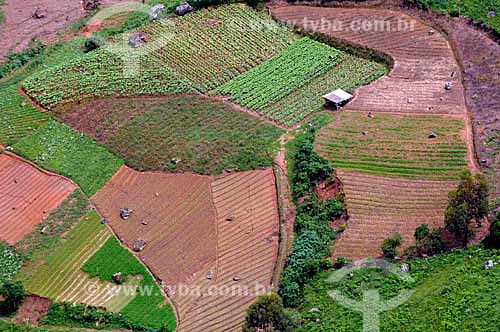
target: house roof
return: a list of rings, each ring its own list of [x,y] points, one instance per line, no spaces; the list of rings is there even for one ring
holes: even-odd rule
[[[349,93],[341,89],[336,90],[322,97],[329,101],[338,104],[347,101],[353,98],[353,95],[349,94]]]

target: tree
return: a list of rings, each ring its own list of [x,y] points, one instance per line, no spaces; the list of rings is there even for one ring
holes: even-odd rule
[[[441,238],[441,229],[437,228],[430,230],[427,224],[421,224],[415,231],[414,238],[415,236],[417,254],[420,255],[426,254],[427,255],[434,255],[444,251],[445,250],[445,246]]]
[[[0,303],[0,315],[8,316],[15,313],[19,307],[23,302],[26,296],[22,283],[18,282],[6,281],[0,289],[0,295],[4,296],[4,301]]]
[[[384,258],[394,259],[397,254],[397,248],[401,245],[402,241],[402,239],[401,234],[397,233],[395,233],[390,237],[384,240],[381,247],[383,254]]]
[[[298,324],[297,319],[291,313],[284,309],[282,299],[275,293],[271,293],[269,294],[263,295],[257,298],[256,302],[251,305],[247,311],[246,321],[243,327],[243,332],[291,332],[295,331]]]
[[[490,225],[490,230],[489,234],[485,239],[483,243],[487,249],[500,249],[500,213],[498,213],[495,218]]]
[[[449,201],[448,206],[445,212],[445,224],[446,229],[462,240],[465,247],[469,238],[473,233],[469,224],[474,220],[478,226],[481,226],[481,220],[488,214],[488,188],[483,175],[479,174],[474,176],[467,170],[462,173],[456,190],[452,190],[449,194]]]

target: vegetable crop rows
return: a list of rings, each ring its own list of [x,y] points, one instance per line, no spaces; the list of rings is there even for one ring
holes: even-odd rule
[[[296,89],[304,85],[312,79],[327,72],[341,61],[343,54],[339,51],[324,44],[317,42],[306,37],[298,40],[288,48],[275,57],[259,66],[238,77],[216,90],[217,93],[230,96],[236,102],[251,109],[260,111],[271,103],[285,97]]]
[[[14,145],[14,150],[19,154],[33,161],[43,168],[46,168],[65,176],[75,181],[88,196],[92,196],[116,171],[122,165],[122,160],[109,152],[103,147],[85,135],[77,132],[61,123],[52,120],[45,126],[40,128],[30,136],[23,139]]]
[[[338,114],[335,121],[321,130],[318,139],[318,148],[321,154],[333,163],[334,167],[347,171],[367,173],[376,175],[405,177],[410,178],[442,180],[457,179],[461,171],[467,167],[466,157],[467,147],[461,135],[465,128],[464,119],[436,116],[417,116],[377,114],[370,118],[366,113],[353,112],[343,112]],[[433,132],[437,134],[436,138],[427,137]]]

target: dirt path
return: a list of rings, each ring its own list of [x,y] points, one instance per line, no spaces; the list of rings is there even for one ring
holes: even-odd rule
[[[274,161],[274,171],[277,182],[277,188],[280,211],[280,240],[279,251],[273,279],[273,287],[277,290],[279,286],[279,282],[284,269],[294,241],[294,225],[296,214],[296,208],[293,203],[291,191],[289,183],[288,172],[286,157],[286,146],[287,142],[293,139],[288,132],[280,137],[280,141],[281,147]]]
[[[464,130],[462,134],[468,148],[467,159],[470,168],[475,172],[479,171],[475,158],[472,126],[467,110],[461,70],[451,46],[445,36],[415,17],[391,10],[359,8],[331,8],[307,6],[287,6],[271,8],[272,15],[277,19],[302,28],[308,31],[324,34],[351,44],[376,50],[392,58],[394,65],[389,74],[374,82],[355,91],[355,98],[346,106],[345,111],[362,112],[404,114],[411,114],[416,116],[439,115],[464,118]],[[444,190],[432,182],[417,182],[415,188],[408,185],[414,181],[403,180],[400,190],[409,189],[408,195],[422,191],[432,193],[439,202],[432,214],[432,218],[414,208],[399,212],[387,207],[375,209],[365,206],[374,199],[374,191],[385,177],[366,177],[362,186],[357,182],[359,177],[340,171],[340,177],[345,187],[350,188],[346,196],[347,205],[351,219],[335,246],[334,251],[345,257],[355,259],[371,256],[379,256],[381,242],[392,232],[401,232],[408,242],[412,239],[417,219],[419,224],[428,221],[434,226],[442,225],[447,191],[453,184],[443,183]],[[416,197],[416,206],[427,199],[425,194]],[[386,190],[395,194],[388,183]],[[384,204],[385,198],[380,198],[378,204]],[[379,232],[373,232],[378,223]],[[357,204],[358,199],[365,203]]]

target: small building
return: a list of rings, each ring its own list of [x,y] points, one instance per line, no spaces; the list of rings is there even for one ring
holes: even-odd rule
[[[354,97],[350,94],[342,89],[338,89],[322,97],[327,101],[327,105],[332,105],[336,108],[343,106]]]

